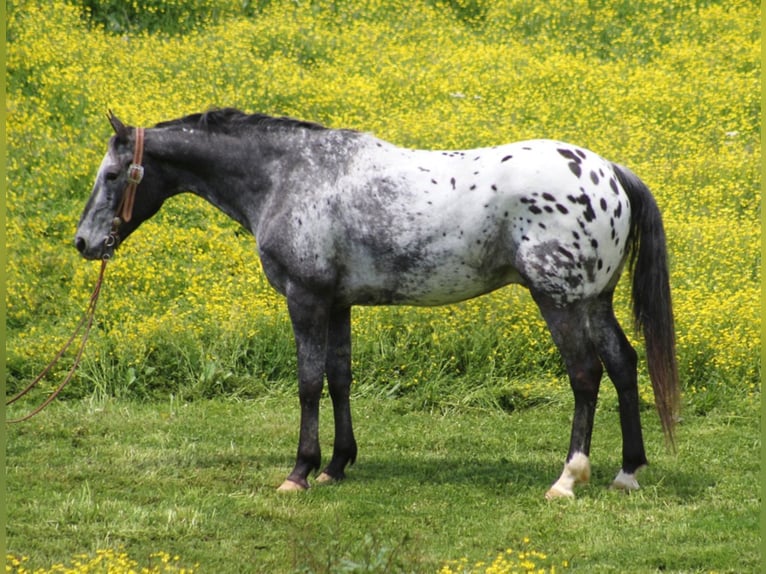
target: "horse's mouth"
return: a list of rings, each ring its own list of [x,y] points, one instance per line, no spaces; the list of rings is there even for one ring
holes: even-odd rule
[[[110,240],[93,244],[89,244],[87,240],[80,236],[77,236],[74,241],[75,247],[82,256],[88,260],[97,260],[110,259],[114,254],[116,248],[119,242],[110,236]]]

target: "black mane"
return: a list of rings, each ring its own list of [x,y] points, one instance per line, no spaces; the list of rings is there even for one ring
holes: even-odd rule
[[[237,133],[248,127],[256,127],[264,129],[282,129],[299,128],[313,130],[322,130],[329,129],[320,124],[288,117],[274,117],[263,114],[247,114],[235,108],[214,109],[203,113],[191,114],[177,119],[161,122],[153,126],[158,128],[169,127],[190,127],[218,133]]]

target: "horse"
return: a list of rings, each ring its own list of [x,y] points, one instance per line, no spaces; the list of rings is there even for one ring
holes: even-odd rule
[[[296,343],[300,428],[295,466],[277,490],[308,490],[310,474],[317,483],[340,481],[358,456],[350,406],[352,305],[443,305],[476,297],[513,283],[528,288],[563,359],[575,399],[569,448],[561,475],[546,492],[546,498],[574,497],[574,486],[590,478],[590,445],[599,388],[604,369],[617,391],[622,441],[622,464],[611,487],[628,491],[638,489],[637,472],[647,464],[639,412],[636,353],[614,315],[612,295],[625,266],[632,276],[632,307],[635,326],[645,339],[648,370],[665,439],[672,447],[680,397],[666,241],[660,210],[648,187],[627,168],[576,145],[544,138],[469,150],[437,151],[402,148],[361,131],[331,128],[295,118],[250,114],[228,107],[193,114],[145,128],[127,126],[110,111],[108,117],[114,131],[78,225],[74,244],[85,259],[107,259],[135,229],[159,210],[167,198],[188,191],[213,204],[254,236],[265,277],[285,299]],[[320,473],[319,402],[326,376],[333,408],[335,437],[331,459]]]

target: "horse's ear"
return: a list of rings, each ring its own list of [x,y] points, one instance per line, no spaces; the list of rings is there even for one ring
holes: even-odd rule
[[[113,110],[108,110],[107,117],[116,134],[119,139],[127,139],[129,132],[128,128],[121,122],[112,111]]]

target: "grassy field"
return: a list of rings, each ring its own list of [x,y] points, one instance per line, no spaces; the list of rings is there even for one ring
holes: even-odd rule
[[[182,559],[179,565],[200,572],[437,572],[452,560],[466,559],[466,570],[482,560],[488,565],[508,549],[515,550],[515,568],[499,572],[524,571],[517,553],[536,553],[527,557],[534,570],[585,572],[757,572],[759,561],[759,423],[756,414],[715,412],[684,422],[677,456],[664,451],[660,427],[652,418],[646,425],[651,465],[641,475],[642,490],[628,496],[607,489],[621,461],[615,398],[603,400],[594,437],[594,471],[591,484],[579,490],[576,501],[545,502],[542,494],[560,471],[571,407],[567,402],[505,414],[501,410],[463,409],[443,414],[403,408],[398,399],[354,397],[361,457],[342,485],[312,488],[306,495],[282,495],[274,491],[292,462],[297,415],[294,397],[274,395],[253,401],[210,400],[191,403],[138,404],[113,401],[56,405],[30,424],[13,431],[8,443],[9,547],[30,557],[26,568],[50,565],[83,552],[95,555],[97,549],[120,549],[141,561],[161,549]],[[331,429],[329,404],[325,403],[323,429]],[[463,572],[453,563],[449,571]]]
[[[8,551],[29,559],[17,568],[50,568],[82,552],[80,572],[93,560],[152,563],[156,571],[223,571],[251,563],[285,572],[386,571],[488,570],[533,567],[595,571],[631,561],[637,571],[756,571],[760,537],[757,531],[761,321],[760,6],[753,1],[576,0],[565,5],[524,0],[313,0],[157,0],[130,3],[114,0],[13,0],[7,3],[6,386],[9,394],[25,385],[48,361],[76,323],[97,275],[97,265],[79,260],[71,240],[111,130],[104,115],[109,107],[129,124],[144,125],[223,105],[372,132],[399,145],[426,148],[471,148],[542,136],[570,141],[632,168],[653,190],[664,216],[668,237],[684,407],[678,456],[663,451],[643,359],[639,375],[651,465],[636,496],[618,497],[602,488],[618,468],[613,391],[606,388],[594,441],[594,482],[576,502],[548,506],[541,495],[560,469],[568,437],[571,397],[557,353],[529,295],[517,286],[446,309],[368,308],[353,311],[355,388],[362,456],[348,483],[286,500],[271,493],[289,468],[297,437],[294,348],[284,303],[265,283],[251,238],[210,206],[190,197],[177,197],[129,239],[109,266],[96,326],[82,367],[60,403],[32,424],[8,428]],[[629,324],[627,280],[617,294],[618,317]],[[44,384],[38,402],[69,368],[64,363]]]

